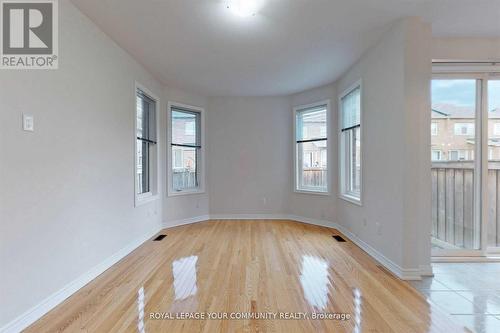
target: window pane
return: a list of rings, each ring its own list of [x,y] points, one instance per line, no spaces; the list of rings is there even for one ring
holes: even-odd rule
[[[439,129],[436,134],[431,136],[431,142],[432,162],[431,166],[432,192],[432,245],[434,251],[441,249],[478,249],[480,245],[480,237],[481,229],[474,217],[475,169],[474,161],[476,148],[475,132],[476,116],[476,79],[434,79],[431,86],[432,104],[431,113],[432,123],[436,123]]]
[[[137,137],[156,142],[156,129],[155,106],[155,102],[151,98],[147,97],[144,93],[139,90],[137,93],[136,103],[137,117]]]
[[[340,153],[341,183],[341,193],[354,198],[360,199],[361,193],[361,103],[361,87],[356,87],[341,99],[340,121],[341,123],[341,149]]]
[[[342,104],[341,112],[342,112],[341,118],[342,120],[342,129],[348,128],[353,126],[360,125],[360,107],[361,103],[360,96],[361,89],[358,87],[342,98],[341,102]]]
[[[297,183],[298,185],[298,189],[319,191],[326,192],[327,190],[327,141],[317,141],[311,142],[297,143],[298,179]]]
[[[200,113],[196,112],[186,111],[178,109],[172,109],[171,117],[172,125],[172,143],[175,144],[196,145],[200,145]]]
[[[137,164],[137,193],[139,194],[146,193],[150,191],[149,180],[149,144],[146,142],[141,140],[137,140],[137,160],[136,158]]]
[[[199,155],[200,148],[180,147],[172,146],[172,182],[172,186],[175,191],[180,191],[188,189],[193,189],[198,187],[197,162]]]
[[[138,89],[136,93],[136,138],[136,149],[137,153],[136,158],[136,163],[137,175],[136,173],[137,194],[141,194],[151,192],[150,165],[151,165],[150,161],[151,155],[150,151],[151,147],[155,145],[156,139],[156,128],[155,105],[155,101],[150,98]]]
[[[499,187],[500,183],[500,80],[490,80],[488,83],[488,177],[487,175],[488,188],[487,192],[488,198],[487,200],[489,207],[488,206],[487,245],[495,247],[500,246],[500,191]]]
[[[355,128],[347,131],[348,140],[347,141],[349,146],[347,149],[349,154],[348,173],[349,171],[348,180],[348,185],[347,190],[352,194],[359,195],[360,191],[361,165],[361,159],[360,150],[361,146],[360,139],[360,127]]]
[[[296,124],[297,140],[306,140],[322,138],[326,138],[327,134],[327,110],[325,105],[320,107],[315,107],[310,109],[298,111],[297,113]]]

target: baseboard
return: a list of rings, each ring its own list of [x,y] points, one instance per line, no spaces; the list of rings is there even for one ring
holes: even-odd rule
[[[163,227],[166,228],[171,228],[184,225],[201,222],[211,219],[209,215],[202,215],[200,216],[183,219],[170,221],[164,221],[163,223]]]
[[[0,332],[4,333],[19,332],[26,328],[58,305],[94,279],[119,261],[145,242],[156,234],[160,230],[154,230],[135,240],[108,258],[65,286],[61,289],[46,298],[41,302],[2,327],[0,328]]]
[[[266,220],[273,219],[280,220],[289,219],[289,215],[283,214],[210,214],[210,219],[215,220],[233,219],[238,220],[253,220],[262,219]]]

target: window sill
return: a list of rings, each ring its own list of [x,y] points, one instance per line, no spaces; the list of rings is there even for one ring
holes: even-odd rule
[[[345,194],[340,194],[339,197],[344,200],[353,204],[360,206],[362,206],[362,203],[360,198],[351,195]]]
[[[142,206],[142,205],[147,204],[156,200],[159,198],[158,194],[153,195],[151,194],[145,194],[141,195],[136,195],[135,200],[135,207]]]
[[[299,189],[295,189],[294,191],[295,193],[304,194],[308,194],[324,196],[328,196],[331,194],[327,191],[328,192],[319,191],[309,190]]]
[[[167,194],[168,197],[182,196],[187,195],[191,195],[204,194],[205,192],[204,190],[196,189],[194,190],[176,191],[169,190]]]

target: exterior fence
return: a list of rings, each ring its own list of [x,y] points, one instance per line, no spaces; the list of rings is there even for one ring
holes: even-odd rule
[[[302,175],[303,177],[303,181],[302,185],[306,187],[316,187],[325,186],[327,183],[327,172],[325,169],[317,168],[304,168]]]
[[[174,170],[172,176],[173,185],[173,189],[186,189],[198,187],[197,186],[196,172],[193,170],[188,170],[182,169],[180,170]]]
[[[475,182],[473,161],[441,161],[432,163],[432,236],[456,247],[470,249],[475,248],[475,240],[481,232],[480,227],[474,224],[474,186]],[[500,242],[500,197],[499,193],[500,183],[500,161],[489,161],[487,179],[488,185],[487,197],[488,203],[487,221],[488,231],[488,238],[487,245],[492,246],[498,246]]]

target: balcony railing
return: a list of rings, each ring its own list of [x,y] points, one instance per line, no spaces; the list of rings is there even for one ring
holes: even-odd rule
[[[474,249],[479,247],[478,241],[481,231],[479,225],[474,223],[474,161],[440,161],[432,163],[432,237],[447,244],[452,248]],[[488,204],[487,220],[488,239],[488,246],[498,246],[500,242],[500,197],[499,193],[500,185],[500,161],[489,161],[487,178],[488,186],[487,196]]]

